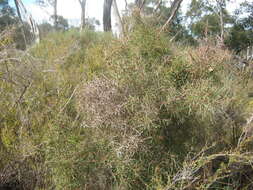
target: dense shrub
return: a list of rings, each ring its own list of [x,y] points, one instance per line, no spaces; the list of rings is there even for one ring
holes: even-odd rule
[[[168,38],[157,34],[154,28],[138,27],[124,39],[115,39],[110,34],[96,33],[87,31],[82,34],[73,32],[53,34],[26,53],[16,54],[18,61],[6,57],[1,59],[0,72],[0,104],[2,109],[0,117],[0,133],[1,137],[0,150],[1,157],[0,164],[0,176],[7,170],[4,166],[16,162],[25,164],[17,167],[24,176],[37,176],[31,186],[21,186],[26,189],[164,189],[171,178],[183,164],[188,155],[199,152],[204,146],[217,143],[220,151],[235,147],[242,132],[240,126],[244,123],[245,105],[247,101],[247,81],[243,73],[239,73],[230,65],[231,57],[229,52],[207,44],[194,48],[183,48],[170,43]],[[15,178],[7,184],[22,183]],[[0,181],[4,185],[5,181]]]

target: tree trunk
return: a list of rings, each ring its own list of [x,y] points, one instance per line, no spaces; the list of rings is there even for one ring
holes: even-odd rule
[[[54,6],[53,4],[54,8],[54,27],[56,31],[57,29],[58,21],[58,17],[57,13],[58,15],[57,10],[57,0],[54,0]]]
[[[125,10],[128,10],[128,5],[127,0],[125,0]]]
[[[23,36],[24,42],[25,47],[24,47],[26,50],[27,46],[27,41],[25,33],[25,29],[21,14],[18,1],[16,0],[14,0],[14,1],[16,8],[19,19],[21,24],[22,24],[21,31]]]
[[[220,37],[223,44],[224,42],[224,22],[223,17],[223,13],[221,10],[220,15],[220,22],[221,32],[221,36]]]
[[[119,27],[119,31],[120,35],[124,36],[124,28],[121,16],[120,17],[120,13],[117,5],[117,1],[115,0],[113,0],[113,6],[114,10],[117,20]]]
[[[183,0],[174,0],[171,7],[170,16],[166,22],[162,27],[160,31],[161,32],[165,30],[165,28],[171,24],[177,13],[179,8],[180,8],[180,6]]]
[[[141,7],[142,1],[140,0],[135,0],[135,4],[139,9]]]
[[[85,27],[85,23],[86,25],[85,21],[86,17],[85,19],[86,15],[86,0],[79,0],[79,1],[81,8],[81,23],[80,28],[81,32]]]
[[[223,7],[225,4],[226,3],[222,0],[219,0],[217,1],[219,9],[220,24],[220,38],[222,45],[224,42],[224,20]]]
[[[21,22],[23,23],[23,22],[20,11],[19,5],[17,0],[14,0],[15,5],[18,16]]]
[[[159,0],[156,5],[154,11],[153,9],[153,14],[152,12],[153,16],[161,6],[161,4],[164,2],[161,0]]]
[[[135,4],[141,11],[143,7],[146,2],[146,0],[135,0]]]
[[[104,0],[103,16],[103,27],[105,32],[110,31],[112,30],[111,21],[111,14],[112,0]]]

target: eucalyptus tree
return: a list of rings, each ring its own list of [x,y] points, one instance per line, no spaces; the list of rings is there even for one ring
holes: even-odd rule
[[[224,21],[224,14],[226,7],[226,0],[216,0],[216,4],[218,12],[220,23],[220,39],[223,44],[224,42],[224,24],[225,26]]]
[[[231,29],[230,30],[229,34],[225,41],[226,45],[231,49],[238,53],[243,50],[244,50],[249,46],[253,46],[253,2],[248,1],[244,1],[246,2],[241,3],[239,8],[235,11],[235,15],[234,16],[235,22]]]
[[[7,0],[0,0],[0,32],[4,30],[6,27],[17,23],[17,17],[15,15],[14,9],[9,5],[9,1]]]
[[[48,7],[49,6],[53,7],[53,19],[55,31],[57,29],[58,19],[58,8],[57,10],[58,4],[58,0],[37,0],[37,2],[40,6],[44,7]]]
[[[146,2],[146,0],[135,0],[135,5],[141,10],[145,4]]]
[[[123,21],[121,16],[120,13],[117,3],[117,1],[115,0],[113,0],[113,7],[114,11],[117,21],[119,30],[119,34],[123,36],[125,34]]]
[[[226,24],[229,24],[233,22],[232,18],[229,14],[226,8],[227,8],[227,4],[230,0],[217,0],[213,1],[205,0],[192,0],[190,6],[190,7],[187,12],[187,16],[190,20],[190,27],[193,34],[198,37],[207,37],[208,35],[215,36],[217,37],[219,42],[223,44],[224,43],[226,28],[225,29]]]
[[[165,30],[166,27],[170,25],[171,25],[171,24],[173,21],[179,9],[181,4],[183,1],[184,0],[174,0],[171,5],[170,11],[170,15],[166,22],[162,27],[160,31],[160,32],[164,30]]]
[[[86,18],[86,4],[87,0],[78,0],[81,8],[81,21],[80,30],[83,30],[85,28],[86,22],[85,24]]]
[[[165,1],[161,0],[135,0],[135,5],[138,9],[139,7],[139,12],[143,12],[145,17],[155,16],[154,14],[157,10],[161,8],[161,6],[165,7],[165,9],[167,8],[166,5]],[[180,6],[183,1],[184,0],[174,0],[171,4],[170,8],[167,9],[169,10],[166,14],[166,21],[160,29],[160,32],[164,31],[164,30],[172,24],[179,10]],[[150,4],[152,7],[151,9],[149,6]],[[148,12],[146,15],[145,12]]]
[[[103,11],[103,27],[105,32],[110,31],[112,30],[111,17],[111,12],[112,4],[113,0],[104,0]]]

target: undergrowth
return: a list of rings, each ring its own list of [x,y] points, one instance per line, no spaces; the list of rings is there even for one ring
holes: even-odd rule
[[[246,75],[236,70],[230,63],[232,58],[229,51],[220,49],[209,43],[198,47],[181,47],[171,43],[167,36],[158,35],[155,29],[140,26],[123,39],[116,39],[109,34],[86,31],[80,34],[74,31],[49,35],[47,38],[27,52],[5,49],[5,54],[0,60],[0,103],[1,107],[0,122],[0,187],[16,187],[20,189],[165,189],[174,186],[179,189],[179,185],[173,183],[173,176],[178,173],[190,157],[201,151],[204,147],[216,144],[215,153],[235,150],[243,130],[247,105],[248,79]]]

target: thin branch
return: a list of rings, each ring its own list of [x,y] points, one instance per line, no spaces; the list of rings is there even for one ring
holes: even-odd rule
[[[19,104],[20,104],[24,96],[28,89],[31,85],[30,81],[29,84],[25,86],[20,96],[16,102],[15,101],[14,107],[15,107]]]
[[[140,5],[140,9],[141,11],[144,6],[146,2],[146,0],[143,0],[141,6]]]
[[[157,12],[161,5],[163,1],[161,0],[159,0],[157,4],[156,5],[155,9],[153,11],[153,15]]]
[[[120,26],[119,25],[120,31],[123,35],[123,37],[125,33],[122,19],[118,8],[117,1],[115,0],[113,0],[113,7],[117,18]]]
[[[128,8],[128,4],[127,0],[125,0],[125,7],[126,11]]]
[[[62,113],[62,110],[63,112],[66,107],[70,102],[75,94],[76,91],[79,86],[76,86],[71,95],[67,101],[62,107],[59,112],[59,114]]]
[[[161,28],[159,33],[160,33],[165,30],[165,28],[171,24],[173,20],[176,15],[176,13],[177,13],[180,6],[183,0],[174,0],[174,2],[172,4],[171,8],[171,12],[170,16],[166,22],[162,27],[163,28]]]
[[[182,31],[182,29],[178,31],[170,40],[170,42],[173,42],[176,38]]]

